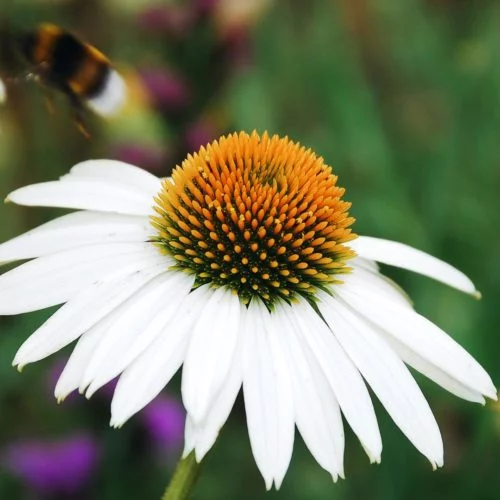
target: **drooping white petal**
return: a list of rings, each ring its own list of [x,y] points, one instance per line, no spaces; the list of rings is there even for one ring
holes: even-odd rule
[[[282,324],[287,334],[290,357],[289,366],[293,367],[291,371],[296,425],[303,438],[306,445],[318,463],[331,474],[334,481],[339,477],[344,477],[343,463],[344,441],[343,426],[339,404],[325,376],[307,345],[302,342],[296,332],[296,327],[289,317],[289,305],[279,305],[273,313],[277,315],[278,322]]]
[[[75,165],[66,176],[61,179],[65,180],[76,177],[107,181],[112,184],[119,184],[142,192],[152,198],[161,190],[161,180],[145,170],[129,164],[114,160],[100,159],[98,160],[88,160]]]
[[[354,250],[362,257],[380,262],[386,264],[407,269],[432,278],[464,292],[478,296],[480,295],[471,280],[464,274],[449,264],[424,252],[402,243],[378,238],[364,236],[360,236],[348,244]]]
[[[286,334],[259,300],[253,300],[249,306],[245,330],[243,386],[248,429],[252,451],[258,467],[265,481],[266,488],[271,489],[274,480],[276,488],[279,488],[290,461],[293,447],[294,435],[294,411],[290,372],[287,362],[287,357],[283,351],[286,347]]]
[[[356,315],[339,298],[335,299],[330,298],[322,295],[320,310],[337,338],[349,356],[354,362],[396,424],[420,452],[429,459],[434,468],[443,465],[443,445],[439,429],[429,406],[415,381],[402,361],[380,337],[373,330],[371,326]]]
[[[245,306],[240,306],[240,325],[239,329],[238,342],[234,352],[232,364],[225,381],[222,387],[211,405],[205,418],[201,424],[196,425],[190,417],[186,418],[184,457],[194,450],[197,461],[201,461],[205,455],[214,444],[233,407],[242,384],[242,352],[243,340],[242,329],[246,320],[247,311]]]
[[[108,330],[96,349],[94,354],[89,362],[83,378],[83,384],[89,386],[86,392],[86,398],[92,397],[93,393],[118,375],[154,341],[177,311],[181,302],[186,298],[194,283],[194,276],[175,271],[168,271],[161,274],[152,280],[128,300],[120,305],[120,310],[118,318]]]
[[[41,257],[23,264],[0,276],[0,314],[7,315],[23,313],[41,309],[66,302],[77,295],[80,291],[89,286],[94,282],[107,276],[125,274],[135,270],[139,270],[151,264],[157,263],[158,250],[148,243],[106,243],[76,248]]]
[[[240,303],[236,294],[223,288],[219,288],[211,292],[211,296],[199,313],[199,317],[193,329],[183,367],[182,386],[183,401],[190,418],[197,424],[201,423],[205,416],[210,404],[221,388],[231,366],[239,334],[239,325]]]
[[[350,426],[359,439],[371,462],[379,462],[382,450],[382,443],[377,421],[370,396],[361,375],[341,347],[333,334],[319,316],[305,300],[293,304],[291,309],[300,339],[304,345],[310,349],[326,377],[340,405],[342,412]]]
[[[386,341],[394,351],[404,362],[418,371],[451,393],[459,397],[469,401],[484,404],[485,400],[481,393],[473,390],[461,383],[444,371],[434,365],[398,341],[392,336],[385,331],[373,324],[377,331]]]
[[[114,320],[114,316],[112,312],[109,316],[100,321],[81,336],[75,346],[59,378],[55,388],[54,394],[59,403],[62,401],[72,392],[82,386],[82,378],[89,361],[93,354],[95,349],[102,337]]]
[[[118,382],[112,402],[111,409],[111,425],[120,426],[129,418],[156,397],[160,391],[164,388],[182,364],[193,326],[198,317],[200,308],[205,302],[210,292],[206,286],[202,286],[189,294],[179,305],[179,310],[152,344],[135,360],[125,369]]]
[[[91,244],[95,244],[111,242],[136,242],[145,241],[151,236],[153,229],[147,218],[127,215],[83,211],[69,214],[55,219],[10,240],[0,245],[0,264],[12,261],[34,258],[69,249]]]
[[[422,372],[440,385],[461,397],[468,393],[460,394],[460,386],[464,386],[474,393],[478,392],[496,400],[496,390],[488,374],[471,355],[436,325],[411,309],[404,307],[361,283],[348,279],[338,291],[339,295],[345,299],[354,309],[378,326],[402,345],[407,347],[414,355],[408,354],[404,360],[417,369],[425,368],[426,364],[435,367]],[[457,386],[451,381],[441,377],[440,372],[446,374],[460,384]],[[418,362],[418,357],[424,362]]]
[[[113,184],[108,181],[97,180],[77,177],[76,179],[61,181],[53,181],[30,185],[17,189],[9,194],[5,201],[28,206],[40,206],[90,210],[133,215],[148,216],[153,213],[154,200],[151,196],[127,186]]]
[[[59,309],[24,342],[18,351],[12,364],[22,366],[42,359],[63,348],[77,338],[134,294],[149,281],[159,274],[165,272],[164,262],[143,269],[132,270],[126,275],[99,280],[93,283]]]

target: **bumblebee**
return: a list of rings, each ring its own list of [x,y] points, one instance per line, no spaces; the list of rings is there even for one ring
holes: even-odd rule
[[[75,111],[75,117],[77,124],[84,135],[89,135],[83,121],[83,110],[84,104],[100,115],[107,116],[113,115],[118,111],[125,101],[126,89],[124,80],[112,66],[108,58],[93,46],[81,40],[71,33],[55,25],[49,24],[41,24],[34,31],[26,33],[18,37],[18,49],[29,66],[29,76],[38,81],[47,88],[55,89],[66,95]]]

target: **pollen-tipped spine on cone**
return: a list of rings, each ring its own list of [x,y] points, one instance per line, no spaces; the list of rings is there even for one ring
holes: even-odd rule
[[[313,300],[316,291],[336,281],[336,275],[346,271],[346,261],[355,254],[344,244],[355,237],[349,228],[355,220],[346,213],[351,204],[341,199],[345,190],[336,185],[337,178],[321,158],[285,137],[242,133],[226,136],[191,155],[173,172],[172,177],[163,181],[162,189],[156,199],[156,214],[151,220],[157,231],[156,243],[176,260],[178,268],[195,274],[197,284],[211,283],[215,286],[225,286],[234,290],[245,304],[253,297],[260,297],[269,307],[279,298],[290,302],[297,294]]]

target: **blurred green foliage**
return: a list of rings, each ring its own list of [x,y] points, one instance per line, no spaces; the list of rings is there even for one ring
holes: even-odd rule
[[[285,134],[316,150],[332,165],[353,204],[357,232],[406,242],[448,261],[470,275],[484,295],[480,303],[425,278],[386,269],[413,297],[416,308],[451,334],[488,369],[494,381],[500,380],[499,349],[500,233],[499,229],[500,185],[500,4],[494,1],[432,0],[357,0],[327,1],[277,0],[249,26],[248,49],[252,55],[241,65],[209,49],[218,45],[217,31],[211,23],[183,32],[182,41],[137,27],[141,3],[86,0],[49,1],[2,1],[0,22],[11,27],[32,26],[41,21],[54,21],[83,33],[130,70],[154,64],[179,71],[189,79],[195,98],[184,114],[157,113],[155,109],[130,113],[121,120],[107,124],[90,117],[94,136],[89,142],[79,135],[62,101],[55,117],[47,114],[40,89],[23,83],[9,89],[11,98],[0,112],[0,185],[4,195],[17,186],[61,176],[73,163],[97,156],[110,157],[115,142],[131,138],[146,145],[152,141],[167,149],[163,175],[188,152],[181,137],[199,117],[209,121],[217,134],[242,129]],[[491,403],[484,408],[458,400],[417,375],[442,430],[445,448],[445,467],[435,472],[402,435],[379,405],[377,409],[384,443],[383,463],[372,467],[352,433],[348,429],[345,459],[346,479],[334,484],[309,455],[298,435],[292,463],[281,490],[265,494],[268,499],[431,499],[500,499],[497,471],[500,460],[500,407]],[[172,471],[170,463],[160,464],[147,456],[134,420],[119,431],[108,429],[109,404],[100,400],[57,406],[47,388],[46,375],[54,362],[45,360],[19,374],[9,365],[18,346],[49,313],[45,312],[0,319],[0,445],[18,437],[59,436],[80,428],[91,428],[105,443],[104,457],[89,499],[158,498]],[[264,486],[251,456],[241,400],[208,458],[194,497],[200,500],[264,498]],[[47,219],[58,212],[5,206],[1,210],[0,236],[3,241]],[[31,498],[20,483],[0,470],[0,498]]]

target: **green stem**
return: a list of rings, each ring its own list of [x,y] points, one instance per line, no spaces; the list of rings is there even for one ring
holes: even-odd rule
[[[183,500],[188,499],[196,483],[201,471],[201,463],[197,463],[196,461],[194,452],[192,452],[185,458],[180,460],[169,484],[162,497],[162,500]]]

